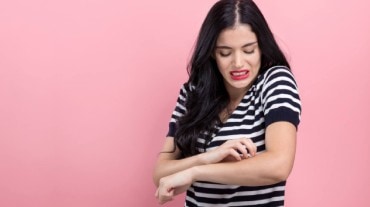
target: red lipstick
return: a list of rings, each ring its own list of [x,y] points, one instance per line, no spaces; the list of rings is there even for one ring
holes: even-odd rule
[[[240,70],[232,71],[230,73],[232,79],[235,80],[241,80],[245,79],[249,77],[249,70],[245,69]]]

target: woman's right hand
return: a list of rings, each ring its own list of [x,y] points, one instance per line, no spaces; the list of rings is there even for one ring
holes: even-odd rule
[[[218,147],[204,153],[200,154],[200,157],[203,163],[208,164],[212,164],[220,162],[233,161],[240,161],[240,160],[255,156],[257,149],[257,148],[251,139],[245,138],[241,138],[237,139],[229,140],[224,143]]]

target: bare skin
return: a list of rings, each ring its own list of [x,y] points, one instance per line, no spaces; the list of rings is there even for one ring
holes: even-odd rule
[[[155,194],[160,204],[165,203],[173,199],[173,197],[187,190],[192,183],[196,181],[205,181],[233,185],[257,186],[274,184],[287,179],[292,169],[294,161],[296,145],[296,129],[294,125],[288,122],[281,121],[270,124],[265,130],[265,141],[266,151],[257,154],[255,144],[247,137],[242,137],[239,139],[229,140],[215,149],[207,152],[183,159],[179,159],[180,153],[178,149],[172,153],[160,153],[153,175],[154,182],[158,188]],[[217,40],[216,47],[213,56],[217,63],[220,72],[223,77],[225,86],[230,98],[230,108],[233,110],[243,97],[245,93],[251,86],[258,74],[261,62],[261,52],[259,48],[256,35],[252,31],[249,25],[242,24],[238,24],[221,32]],[[162,151],[165,152],[172,151],[174,144],[174,137],[168,137],[165,142]],[[229,109],[225,109],[223,113],[219,115],[222,120],[226,120],[225,112]],[[247,73],[246,78],[235,78],[235,76],[240,76]],[[241,157],[238,151],[243,155]],[[241,173],[235,174],[236,171]]]

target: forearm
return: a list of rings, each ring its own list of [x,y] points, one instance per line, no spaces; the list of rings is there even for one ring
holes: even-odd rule
[[[182,159],[166,160],[158,160],[154,170],[153,177],[154,182],[157,187],[161,178],[175,173],[181,171],[197,166],[200,166],[205,164],[201,157],[201,153],[187,158]]]
[[[268,152],[264,152],[252,158],[236,162],[232,162],[220,163],[198,166],[192,168],[193,173],[193,177],[195,181],[203,181],[219,183],[224,184],[234,185],[255,186],[267,185],[274,184],[286,180],[292,168],[293,160],[287,160],[286,157],[281,156],[277,156],[276,154]]]

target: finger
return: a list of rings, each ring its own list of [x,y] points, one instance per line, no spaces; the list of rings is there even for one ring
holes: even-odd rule
[[[169,189],[167,191],[167,195],[169,196],[173,196],[174,194],[174,188]]]
[[[166,203],[166,202],[174,200],[171,198],[173,197],[168,197],[164,196],[160,199],[159,203],[162,204]]]
[[[161,198],[159,202],[161,205],[166,203],[167,202],[172,200],[172,198],[162,198],[162,200]]]
[[[243,139],[243,141],[242,141],[248,151],[248,152],[251,156],[255,156],[257,148],[256,146],[251,139]]]
[[[160,178],[159,187],[157,189],[156,194],[155,194],[160,204],[162,204],[168,200],[168,195],[167,195],[169,191],[168,189],[170,188],[166,187],[166,182],[165,184],[163,177],[161,180]]]
[[[163,204],[169,201],[173,200],[174,191],[173,189],[171,190],[166,190],[166,191],[160,198],[160,204]]]
[[[237,143],[236,143],[234,147],[236,147],[237,151],[238,149],[239,155],[240,156],[244,158],[244,159],[247,158],[248,158],[248,151],[245,145],[239,142]]]
[[[158,188],[157,188],[155,193],[155,197],[158,198]]]
[[[246,158],[253,156],[255,152],[254,149],[254,143],[249,139],[247,138],[243,138],[239,140],[243,145],[246,151],[247,151],[247,154]]]
[[[248,139],[252,145],[252,150],[253,156],[255,156],[257,152],[257,147],[255,143],[250,139]]]
[[[228,154],[235,158],[236,160],[240,161],[241,160],[241,156],[240,155],[235,149],[231,148],[229,149],[228,150]]]

